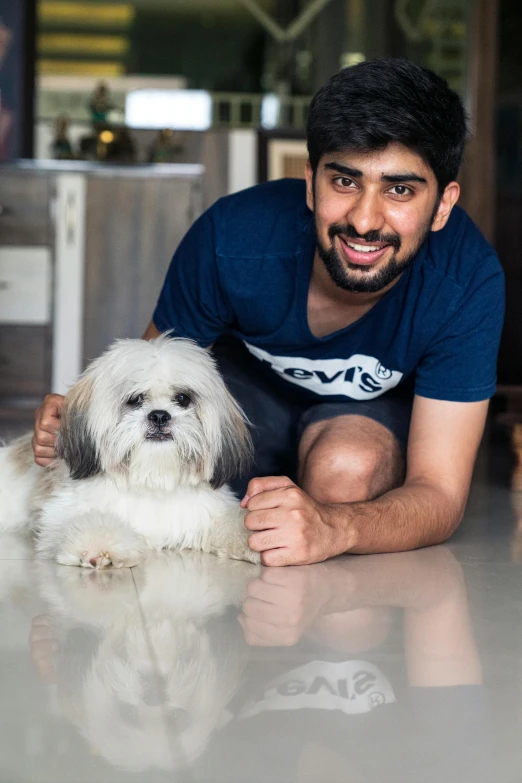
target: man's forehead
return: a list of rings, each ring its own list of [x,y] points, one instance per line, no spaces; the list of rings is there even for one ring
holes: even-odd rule
[[[391,144],[382,149],[366,151],[351,149],[325,153],[321,158],[320,166],[331,168],[330,163],[360,171],[363,177],[374,178],[380,178],[384,175],[392,175],[409,172],[430,181],[435,180],[435,176],[430,167],[422,157],[414,151],[401,144]]]

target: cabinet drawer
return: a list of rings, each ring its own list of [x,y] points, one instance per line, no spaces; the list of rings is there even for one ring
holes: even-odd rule
[[[51,254],[49,248],[25,247],[0,247],[0,323],[21,324],[35,324],[44,325],[50,322],[51,300]]]
[[[51,366],[51,342],[50,327],[20,326],[8,326],[0,325],[0,396],[31,396],[42,397],[50,390]]]
[[[49,174],[41,174],[37,175],[20,171],[16,172],[0,168],[0,240],[1,244],[30,245],[39,245],[50,244],[51,238],[50,212],[51,186],[51,179]]]

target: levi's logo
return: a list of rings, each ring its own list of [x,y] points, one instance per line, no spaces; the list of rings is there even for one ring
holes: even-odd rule
[[[377,358],[361,354],[356,354],[346,359],[311,359],[303,357],[276,356],[245,342],[247,349],[258,359],[270,365],[271,369],[288,381],[321,395],[341,395],[357,400],[372,399],[397,386],[404,373],[391,370],[383,366]]]

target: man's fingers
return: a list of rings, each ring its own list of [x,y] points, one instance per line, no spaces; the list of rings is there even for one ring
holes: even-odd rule
[[[41,446],[36,443],[33,436],[33,450],[36,463],[41,466],[47,466],[56,459],[55,449],[51,446]]]
[[[37,412],[35,419],[34,434],[32,443],[36,464],[45,467],[49,465],[56,457],[55,448],[57,436],[60,426],[61,411],[64,403],[64,398],[60,395],[52,394],[45,397],[44,402]]]
[[[262,552],[261,557],[262,564],[267,567],[271,567],[277,568],[290,565],[297,565],[302,564],[302,561],[296,557],[291,555],[289,547],[284,546],[277,548],[268,550]]]
[[[248,540],[249,547],[256,552],[261,552],[281,546],[286,543],[283,539],[280,530],[273,528],[275,529],[264,529],[251,535]]]
[[[54,448],[56,441],[56,435],[40,430],[37,435],[33,436],[33,447],[47,447]]]
[[[50,457],[54,456],[54,450],[56,439],[51,435],[46,436],[43,443],[38,440],[34,434],[32,443],[35,457]]]
[[[36,458],[35,456],[35,462],[38,466],[43,467],[48,467],[54,463],[56,458]]]
[[[38,441],[41,431],[55,435],[60,427],[60,419],[64,401],[64,396],[54,394],[46,396],[42,405],[37,411],[35,419],[35,434]]]
[[[283,487],[268,489],[258,494],[249,497],[246,506],[250,512],[261,509],[265,509],[276,508],[282,506],[294,506],[298,505],[301,497],[301,491],[294,483]]]
[[[55,441],[60,428],[60,418],[46,416],[46,417],[36,421],[35,426],[35,433],[36,439],[40,442],[42,442],[42,438],[49,439],[53,442]]]
[[[268,476],[270,477],[254,478],[249,482],[245,496],[241,502],[241,507],[245,508],[250,498],[260,493],[283,488],[283,487],[296,486],[287,476]]]
[[[275,529],[275,523],[271,521],[271,517],[270,513],[264,510],[262,511],[249,512],[245,517],[244,523],[247,530],[255,531]]]

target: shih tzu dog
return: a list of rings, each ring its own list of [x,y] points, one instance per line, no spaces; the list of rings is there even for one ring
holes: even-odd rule
[[[249,549],[243,509],[225,482],[244,468],[251,457],[251,442],[243,413],[227,389],[210,354],[190,340],[163,335],[151,341],[132,339],[116,341],[101,357],[92,362],[65,398],[57,444],[58,461],[46,470],[34,465],[30,434],[0,449],[0,533],[29,527],[37,532],[37,551],[64,564],[96,568],[135,566],[150,549],[194,549],[258,563],[261,557]]]

